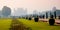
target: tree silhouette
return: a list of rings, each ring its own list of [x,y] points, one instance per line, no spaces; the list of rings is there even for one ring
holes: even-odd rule
[[[48,18],[48,13],[46,11],[46,18]]]
[[[11,9],[9,7],[5,6],[2,8],[2,14],[3,16],[7,16],[11,14]]]
[[[55,21],[55,18],[54,20],[53,15],[51,15],[49,21],[49,25],[54,25]]]
[[[56,11],[54,11],[54,14],[56,20]]]

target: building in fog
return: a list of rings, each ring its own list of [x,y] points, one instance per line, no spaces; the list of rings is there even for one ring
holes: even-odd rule
[[[40,13],[36,10],[34,10],[33,13],[34,15],[38,15]]]
[[[14,16],[23,16],[27,15],[27,9],[20,8],[16,8],[18,9],[14,11]]]
[[[56,16],[60,16],[60,10],[55,7],[53,7],[51,12],[53,16],[54,15],[55,17],[54,12],[56,12]]]

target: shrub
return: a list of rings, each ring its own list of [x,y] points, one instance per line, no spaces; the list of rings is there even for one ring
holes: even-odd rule
[[[38,22],[38,18],[34,18],[35,22]]]
[[[33,18],[29,17],[29,21],[30,20]]]
[[[52,17],[54,16],[52,15],[49,20],[49,24],[52,25],[54,25],[55,21],[56,20]]]
[[[54,19],[49,19],[49,23],[50,25],[54,25],[55,21]]]

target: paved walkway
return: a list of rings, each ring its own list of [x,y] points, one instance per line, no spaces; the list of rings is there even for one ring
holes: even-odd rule
[[[39,19],[39,21],[48,22],[50,20],[48,19]],[[60,20],[59,19],[55,19],[55,23],[60,24]]]

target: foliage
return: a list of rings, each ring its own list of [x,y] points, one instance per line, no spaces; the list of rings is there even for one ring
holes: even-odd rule
[[[2,8],[2,14],[3,16],[7,16],[11,14],[11,9],[9,7],[5,6]]]

